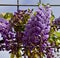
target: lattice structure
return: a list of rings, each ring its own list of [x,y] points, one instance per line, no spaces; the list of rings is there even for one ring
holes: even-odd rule
[[[37,5],[21,5],[19,4],[19,0],[17,0],[17,4],[0,4],[0,6],[17,6],[17,10],[19,10],[19,6],[39,6]],[[39,0],[39,3],[41,3],[41,0]]]

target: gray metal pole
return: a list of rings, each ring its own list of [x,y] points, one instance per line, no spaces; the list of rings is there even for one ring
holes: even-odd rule
[[[19,9],[19,0],[17,0],[17,12]]]
[[[41,4],[41,0],[39,0],[40,5]]]

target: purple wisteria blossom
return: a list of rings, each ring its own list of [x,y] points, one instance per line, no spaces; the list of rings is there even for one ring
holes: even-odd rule
[[[13,41],[15,37],[14,32],[13,32],[10,24],[9,21],[4,20],[6,19],[0,18],[0,31],[1,37],[4,39],[0,41],[1,42],[0,45],[0,50],[10,50],[13,43]],[[3,40],[3,45],[2,43]]]
[[[27,47],[29,46],[29,48],[32,52],[33,49],[36,49],[34,48],[38,46],[39,47],[39,51],[42,52],[42,53],[47,55],[47,58],[51,58],[52,57],[52,53],[51,49],[52,48],[46,48],[51,45],[47,43],[48,37],[49,39],[50,26],[51,10],[51,9],[49,5],[45,6],[39,6],[39,8],[36,12],[36,15],[34,15],[31,17],[26,25],[24,33],[24,37],[22,38],[23,44],[26,48]],[[47,49],[48,49],[48,53],[47,50]],[[45,51],[45,52],[44,53],[44,51]],[[49,55],[48,56],[48,54],[49,54]]]

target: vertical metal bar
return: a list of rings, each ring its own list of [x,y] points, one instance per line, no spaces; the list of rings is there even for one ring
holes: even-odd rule
[[[19,9],[19,0],[17,0],[17,12]]]
[[[41,4],[41,0],[39,0],[40,5]]]

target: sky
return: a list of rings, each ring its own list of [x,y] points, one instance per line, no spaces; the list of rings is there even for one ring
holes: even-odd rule
[[[5,12],[15,12],[16,11],[16,7],[14,6],[0,6],[0,13]],[[18,3],[23,4],[37,4],[38,2],[38,0],[20,0],[20,2]],[[54,14],[56,18],[60,16],[60,10],[59,12],[60,8],[60,7],[51,7]],[[42,4],[43,3],[47,4],[45,3],[56,4],[60,4],[60,0],[56,1],[58,0],[42,0]],[[0,0],[0,4],[4,3],[11,4],[16,4],[16,0]],[[5,51],[3,52],[4,51],[0,51],[0,58],[9,58],[9,53]],[[20,7],[20,9],[28,9],[28,8],[32,9],[33,8],[35,10],[38,8],[36,7]]]

